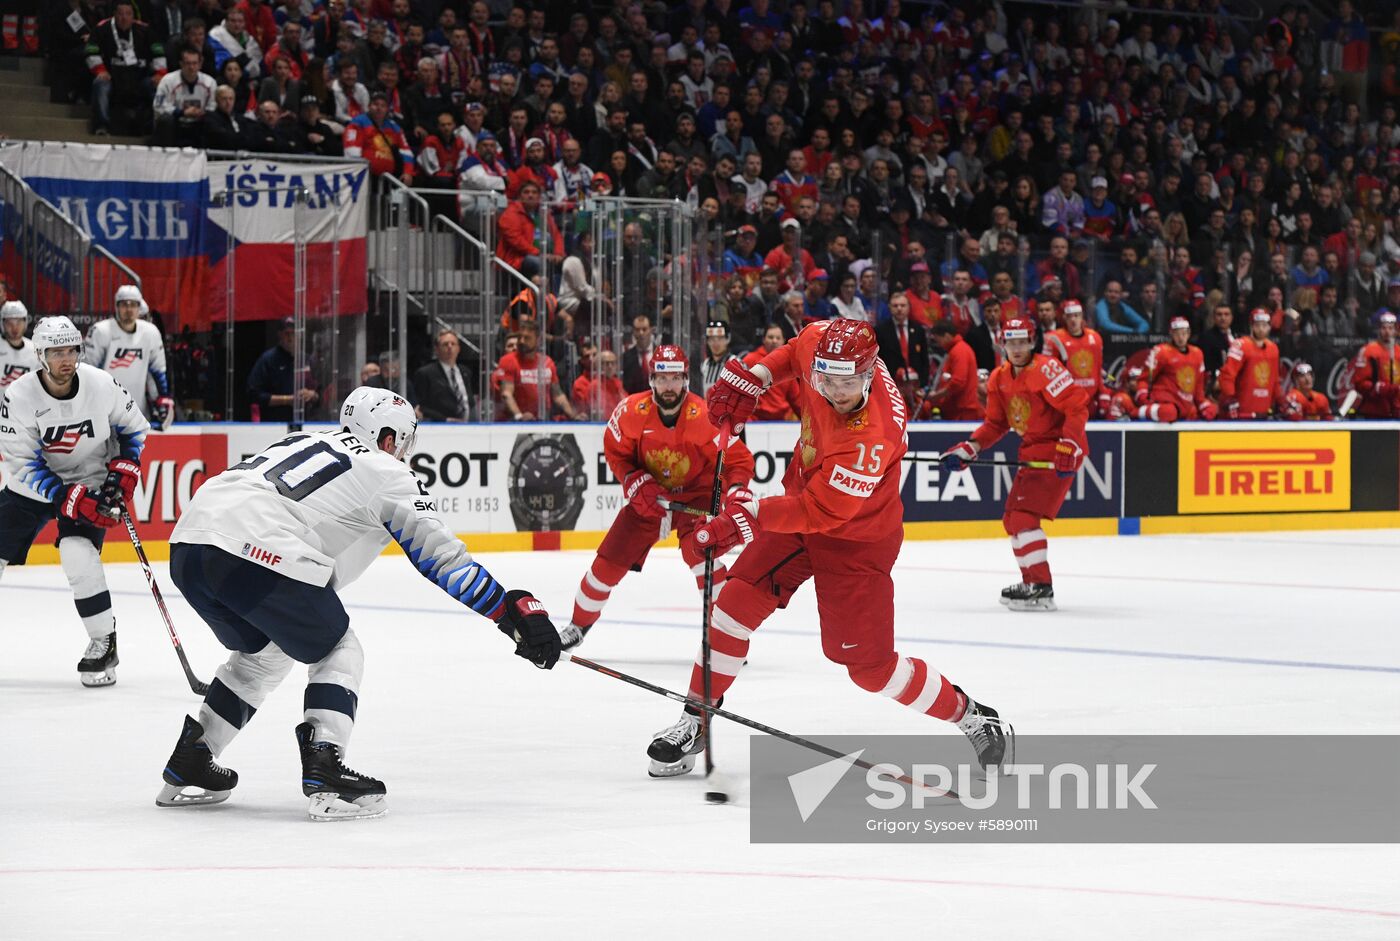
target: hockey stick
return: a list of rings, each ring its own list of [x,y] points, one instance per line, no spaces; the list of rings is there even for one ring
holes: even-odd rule
[[[712,678],[710,634],[712,619],[714,576],[714,548],[705,549],[703,584],[702,639],[702,682],[704,699],[707,704],[712,701]],[[717,775],[714,766],[709,712],[701,712],[701,729],[704,736],[704,749],[707,789],[704,800],[711,803],[727,803],[729,799],[728,789],[721,776]],[[725,453],[730,440],[728,422],[723,422],[719,430],[711,503],[711,516],[716,517],[720,513],[723,496],[723,472]]]
[[[560,660],[566,660],[601,674],[662,696],[697,710],[706,716],[717,716],[835,759],[848,760],[848,756],[837,750],[805,738],[782,731],[748,718],[708,704],[576,655],[570,651],[561,651]],[[897,777],[891,776],[894,780],[932,792],[935,797],[957,798],[958,794],[950,789],[935,788],[922,782],[916,781],[906,775]],[[851,759],[850,764],[868,770],[881,770],[878,765],[859,759]]]
[[[990,466],[1023,467],[1037,469],[1054,469],[1054,463],[1049,461],[1030,461],[983,459],[963,459],[962,464],[967,465]],[[940,462],[944,455],[940,455],[930,457],[925,457],[914,455],[905,455],[901,460],[915,462]]]
[[[209,686],[197,678],[191,668],[172,620],[133,522],[128,513],[122,512],[121,517],[125,524],[129,536],[145,575],[157,606],[162,616],[170,638],[178,657],[192,692],[202,697],[208,692]]]
[[[660,505],[667,510],[693,516],[705,518],[709,518],[712,515],[703,510],[683,503],[661,500]]]

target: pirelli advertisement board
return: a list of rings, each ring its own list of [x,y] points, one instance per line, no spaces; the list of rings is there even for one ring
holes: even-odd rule
[[[1253,424],[1248,430],[1197,425],[1189,430],[1131,431],[1126,436],[1124,517],[1383,511],[1400,510],[1400,433],[1390,428],[1334,425],[1326,430],[1275,428]]]

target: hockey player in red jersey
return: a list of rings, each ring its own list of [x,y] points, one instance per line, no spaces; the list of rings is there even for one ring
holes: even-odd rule
[[[1301,362],[1293,369],[1293,385],[1287,396],[1287,405],[1284,411],[1284,417],[1292,421],[1311,420],[1330,420],[1334,418],[1329,400],[1326,395],[1314,388],[1315,376],[1313,368],[1309,363]]]
[[[629,570],[640,571],[653,545],[675,528],[681,539],[682,558],[695,575],[698,588],[703,586],[704,551],[687,538],[701,522],[693,515],[665,510],[660,500],[709,508],[717,450],[704,399],[688,391],[689,363],[680,346],[661,345],[651,359],[650,391],[633,394],[624,400],[613,413],[604,432],[605,459],[621,485],[625,501],[578,587],[571,622],[559,632],[563,649],[576,647],[597,621],[613,590]],[[725,489],[732,499],[751,500],[749,488],[755,462],[745,443],[736,439],[727,448],[723,472]],[[717,585],[723,581],[727,569],[718,563],[713,576]]]
[[[1112,394],[1103,380],[1103,340],[1097,330],[1086,326],[1083,307],[1078,300],[1065,301],[1062,313],[1064,325],[1052,333],[1065,353],[1062,361],[1074,379],[1074,383],[1088,393],[1092,407],[1096,407],[1099,418],[1113,418]],[[1052,346],[1045,352],[1053,352]]]
[[[1400,414],[1400,346],[1396,342],[1397,321],[1394,313],[1384,312],[1378,319],[1376,339],[1367,344],[1359,353],[1356,359],[1353,376],[1354,387],[1362,399],[1356,412],[1359,417],[1376,418],[1393,418]]]
[[[1204,396],[1205,374],[1203,353],[1200,348],[1189,343],[1191,328],[1189,320],[1183,317],[1174,317],[1168,326],[1171,342],[1156,345],[1150,352],[1135,392],[1138,419],[1168,423],[1199,418],[1212,421],[1217,415],[1217,406]]]
[[[1021,467],[1008,494],[1003,522],[1023,579],[1001,592],[1002,603],[1017,611],[1055,610],[1051,573],[1047,560],[1048,543],[1041,521],[1055,519],[1089,448],[1085,432],[1089,406],[1088,394],[1056,359],[1033,353],[1034,326],[1030,321],[1019,317],[1007,322],[1002,329],[1008,358],[989,377],[986,419],[969,440],[959,444],[942,456],[955,472],[1014,429],[1022,438],[1018,454],[1019,461],[1052,461],[1053,469]]]
[[[1219,375],[1221,405],[1232,419],[1267,418],[1274,407],[1283,405],[1280,380],[1278,347],[1269,338],[1272,318],[1270,312],[1262,308],[1255,308],[1251,314],[1250,337],[1233,340]]]
[[[903,537],[903,507],[900,495],[901,460],[907,449],[906,404],[878,354],[875,331],[865,322],[842,319],[814,323],[751,368],[731,361],[708,395],[711,421],[731,434],[741,431],[766,386],[791,380],[797,384],[801,398],[802,430],[784,480],[784,494],[756,500],[740,496],[726,501],[721,513],[691,534],[695,548],[721,555],[736,546],[746,545],[714,603],[711,631],[712,695],[717,703],[733,683],[749,652],[749,637],[810,578],[815,586],[823,651],[827,658],[845,667],[852,681],[866,691],[883,694],[919,712],[957,724],[971,741],[983,766],[999,765],[1008,754],[1009,731],[1004,731],[996,711],[973,700],[919,658],[901,656],[894,647],[894,587],[891,574]],[[677,723],[657,734],[648,750],[653,777],[689,772],[704,744],[698,715],[688,706]],[[704,701],[703,675],[698,657],[688,686],[691,699]]]

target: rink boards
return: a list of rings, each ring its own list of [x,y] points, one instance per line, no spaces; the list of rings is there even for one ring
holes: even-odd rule
[[[1383,528],[1400,526],[1400,422],[1183,424],[1172,426],[1090,423],[1090,454],[1074,483],[1059,519],[1046,527],[1054,535],[1114,535],[1280,529]],[[622,502],[621,488],[603,460],[603,424],[421,425],[411,465],[433,497],[443,518],[478,551],[595,548]],[[1000,519],[1014,468],[981,466],[953,475],[931,458],[969,435],[973,424],[928,423],[910,426],[910,457],[900,467],[906,534],[911,539],[995,538],[1003,535]],[[282,425],[226,424],[184,425],[148,437],[134,514],[149,555],[164,559],[167,539],[181,510],[205,480],[284,436]],[[795,423],[751,423],[745,437],[755,457],[754,491],[760,495],[778,494],[799,429]],[[57,562],[51,524],[30,553],[30,563]],[[106,559],[135,560],[129,544],[114,530],[103,553]],[[1014,460],[1017,440],[1013,433],[983,457]]]

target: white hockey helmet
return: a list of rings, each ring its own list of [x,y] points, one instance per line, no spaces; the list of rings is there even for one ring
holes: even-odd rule
[[[340,418],[342,426],[354,434],[368,447],[377,451],[385,433],[392,431],[395,436],[396,446],[393,456],[400,461],[406,461],[411,454],[418,423],[413,406],[391,390],[362,386],[349,393],[341,407]]]
[[[134,285],[123,285],[117,289],[114,299],[114,309],[124,302],[135,302],[143,308],[145,307],[145,303],[141,293],[140,288]]]
[[[48,369],[47,352],[52,349],[76,347],[81,351],[83,344],[83,337],[69,318],[64,316],[48,316],[39,320],[34,330],[32,340],[35,352],[39,359],[42,368]]]
[[[29,314],[23,303],[17,300],[12,300],[0,305],[0,320],[22,319],[27,327],[29,319]]]

